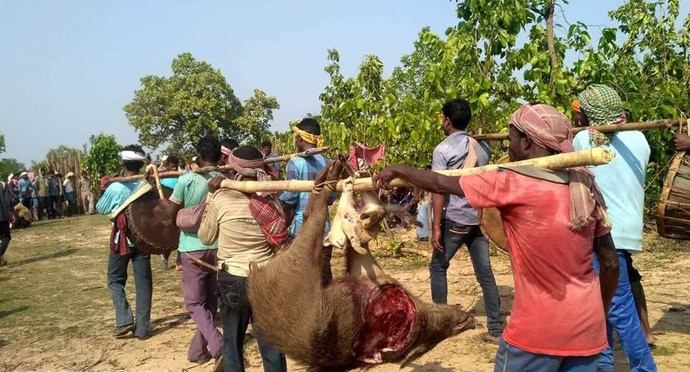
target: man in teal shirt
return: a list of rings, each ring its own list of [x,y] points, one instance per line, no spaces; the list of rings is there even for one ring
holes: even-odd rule
[[[150,254],[142,251],[133,246],[127,237],[121,236],[115,224],[113,228],[117,231],[112,237],[107,273],[108,283],[116,315],[116,325],[114,336],[119,337],[126,336],[134,330],[135,338],[144,339],[149,336],[149,331],[152,296],[152,274],[150,262]],[[95,207],[99,214],[106,215],[117,209],[127,200],[138,185],[136,181],[128,182],[114,182],[109,185]],[[146,155],[140,145],[127,145],[120,153],[122,165],[126,176],[137,176],[144,165]],[[136,298],[136,324],[129,304],[126,298],[125,291],[129,261],[133,264]],[[120,239],[126,239],[127,248],[123,251],[120,244]]]
[[[197,234],[193,232],[181,231],[178,250],[182,258],[182,282],[184,301],[186,307],[197,326],[197,330],[188,349],[188,360],[192,362],[204,363],[214,357],[217,361],[222,355],[222,336],[214,325],[217,309],[217,303],[216,290],[217,286],[216,271],[210,268],[217,267],[217,242],[210,245],[204,245],[200,240]],[[209,192],[208,185],[208,180],[216,176],[218,172],[201,173],[187,172],[180,176],[169,200],[176,205],[176,209],[195,207],[204,201]],[[200,167],[217,166],[221,156],[221,144],[216,138],[206,137],[199,140],[196,148],[197,152],[197,161]]]

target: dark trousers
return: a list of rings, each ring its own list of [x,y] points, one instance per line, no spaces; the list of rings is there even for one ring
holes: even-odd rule
[[[125,289],[127,278],[127,269],[130,261],[132,262],[134,275],[136,298],[136,323],[135,336],[140,337],[144,337],[148,336],[150,321],[152,294],[152,274],[150,260],[150,254],[141,251],[134,247],[130,247],[131,251],[129,255],[116,255],[110,252],[108,264],[108,285],[111,295],[116,315],[116,326],[120,327],[133,324],[134,320],[131,308],[125,296]]]
[[[52,217],[51,212],[52,208],[51,207],[51,202],[49,197],[38,197],[38,217],[39,219],[43,219],[47,217]]]
[[[223,325],[223,344],[224,372],[233,372],[244,371],[243,343],[245,335],[252,312],[247,294],[246,285],[247,278],[233,275],[225,271],[221,270],[218,275],[218,284],[221,316]],[[261,342],[261,340],[257,339],[258,346],[260,351],[265,372],[287,372],[286,358],[274,348]]]
[[[11,240],[11,235],[9,221],[0,221],[0,258],[2,258],[6,251]]]
[[[442,235],[441,240],[444,248],[442,252],[434,250],[430,264],[431,288],[432,299],[435,304],[447,304],[447,272],[452,258],[463,244],[467,246],[474,269],[475,275],[483,293],[485,309],[487,315],[488,331],[495,336],[501,336],[503,329],[503,324],[500,314],[500,297],[490,261],[490,253],[488,243],[478,226],[465,226],[454,223],[448,220],[442,220]]]

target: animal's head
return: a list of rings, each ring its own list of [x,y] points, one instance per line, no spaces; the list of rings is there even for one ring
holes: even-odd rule
[[[416,299],[417,310],[416,317],[417,332],[415,337],[406,350],[406,354],[402,360],[401,367],[403,367],[420,357],[432,349],[439,343],[444,340],[470,329],[474,329],[476,324],[474,318],[467,313],[458,305],[442,305],[423,303]]]

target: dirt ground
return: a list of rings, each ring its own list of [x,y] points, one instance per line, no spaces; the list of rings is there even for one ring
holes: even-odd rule
[[[106,266],[108,251],[109,223],[105,217],[91,216],[42,222],[25,230],[15,231],[6,257],[11,263],[0,269],[0,371],[80,371],[87,370],[110,371],[182,371],[186,370],[209,371],[214,364],[197,365],[186,361],[187,346],[194,332],[194,325],[183,306],[179,271],[160,269],[160,256],[151,257],[154,274],[154,292],[152,322],[152,337],[143,341],[134,339],[118,340],[110,336],[114,323],[114,314],[106,283]],[[690,245],[661,239],[652,231],[646,237],[646,252],[635,257],[636,264],[644,277],[643,281],[647,297],[651,323],[657,333],[657,347],[652,351],[660,371],[690,370],[690,311],[683,311],[688,304],[689,281],[686,276],[690,267]],[[476,342],[471,338],[484,330],[474,329],[447,340],[403,371],[492,371],[496,346]],[[413,251],[428,249],[413,242],[411,232],[398,231],[395,237],[380,238],[376,252],[383,267],[412,291],[424,299],[430,301],[427,259]],[[449,274],[449,303],[459,303],[475,312],[479,323],[486,324],[481,292],[473,274],[472,266],[465,250],[461,250],[451,266]],[[513,283],[508,258],[500,253],[494,253],[492,260],[502,299],[503,309],[508,315],[513,297]],[[255,341],[248,337],[245,350],[248,371],[263,371]],[[617,371],[629,370],[623,354],[617,349]],[[400,370],[397,365],[381,365],[371,371],[389,371]],[[131,279],[126,287],[133,307],[133,284]],[[391,252],[401,247],[403,254],[393,257]],[[289,370],[303,370],[290,361]]]

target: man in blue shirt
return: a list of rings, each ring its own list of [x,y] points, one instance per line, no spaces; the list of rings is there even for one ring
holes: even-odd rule
[[[127,336],[131,331],[139,339],[145,339],[149,337],[149,331],[152,296],[152,276],[150,260],[150,254],[142,251],[133,246],[127,237],[120,235],[117,224],[114,224],[107,272],[108,284],[116,315],[116,327],[114,331],[114,336],[119,337]],[[106,215],[117,209],[128,199],[139,183],[135,181],[127,182],[113,182],[106,189],[96,206],[98,213]],[[139,145],[128,145],[120,151],[121,161],[126,176],[134,176],[139,174],[147,155]],[[133,267],[136,296],[136,324],[129,304],[125,295],[128,265],[131,260]],[[121,250],[123,244],[120,239],[126,239],[126,248]]]
[[[637,271],[629,272],[632,262],[631,254],[636,254],[642,251],[645,176],[650,154],[650,148],[643,134],[639,131],[622,131],[607,135],[596,131],[596,126],[600,125],[625,123],[626,119],[623,111],[621,99],[613,89],[605,85],[593,84],[578,95],[581,110],[580,115],[580,123],[592,126],[589,130],[578,133],[574,139],[574,147],[578,151],[601,145],[617,155],[610,163],[601,166],[591,167],[607,205],[607,212],[612,224],[611,234],[617,250],[620,270],[618,286],[607,317],[608,347],[599,357],[599,371],[613,371],[614,360],[612,335],[615,328],[627,356],[632,371],[653,371],[657,370],[644,334],[633,296],[631,282],[635,281],[639,283],[641,277]],[[595,255],[595,268],[598,268],[598,262]]]
[[[18,184],[19,188],[19,197],[20,201],[27,209],[32,210],[32,193],[33,189],[32,184],[28,177],[28,173],[24,171],[25,172],[21,172],[20,177]]]
[[[432,194],[433,215],[431,231],[431,240],[433,251],[430,266],[432,299],[434,303],[447,304],[447,272],[452,258],[463,244],[467,246],[474,269],[476,278],[482,289],[487,320],[488,332],[479,335],[478,340],[497,344],[504,327],[500,313],[500,297],[490,261],[490,254],[488,242],[479,228],[478,213],[463,196],[452,195]],[[443,113],[442,128],[447,137],[435,148],[433,155],[432,170],[455,169],[487,165],[490,157],[490,149],[483,143],[478,143],[468,136],[466,130],[471,118],[471,109],[468,102],[461,99],[445,102],[442,109]]]
[[[321,170],[324,169],[329,160],[320,154],[316,154],[306,157],[294,157],[288,161],[286,168],[286,180],[306,180],[313,181]],[[290,226],[289,233],[291,237],[295,237],[301,228],[310,192],[283,192],[280,197],[286,217],[286,223]],[[295,135],[295,140],[296,146],[299,152],[303,152],[318,147],[323,147],[323,139],[320,126],[316,120],[312,118],[306,118],[292,128]],[[325,234],[329,231],[329,224],[327,220]],[[335,199],[336,193],[333,193],[331,201]]]

